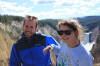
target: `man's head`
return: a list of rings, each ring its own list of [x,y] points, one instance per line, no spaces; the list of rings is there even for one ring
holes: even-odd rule
[[[26,16],[24,20],[23,26],[23,30],[24,34],[27,38],[29,38],[36,33],[37,29],[38,25],[37,27],[37,22],[38,22],[37,18],[33,16]]]

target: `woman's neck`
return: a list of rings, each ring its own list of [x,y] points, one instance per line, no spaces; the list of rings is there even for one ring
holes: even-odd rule
[[[67,43],[69,47],[73,48],[79,46],[80,45],[80,41],[78,40],[75,41]]]

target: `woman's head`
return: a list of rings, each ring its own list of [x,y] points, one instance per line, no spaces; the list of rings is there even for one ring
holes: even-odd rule
[[[80,25],[77,20],[70,19],[70,20],[61,20],[61,21],[59,21],[59,23],[58,23],[58,29],[59,29],[58,33],[63,41],[65,39],[65,40],[68,40],[68,38],[71,38],[71,41],[72,39],[74,40],[74,39],[78,39],[80,41],[82,40],[82,37],[83,37],[83,29],[82,26]],[[72,33],[73,35],[71,35]],[[73,36],[74,35],[74,36]]]

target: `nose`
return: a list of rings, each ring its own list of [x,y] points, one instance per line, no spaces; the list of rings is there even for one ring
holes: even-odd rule
[[[27,31],[31,31],[31,28],[29,27],[26,28]]]
[[[65,37],[67,35],[64,33],[60,36]]]

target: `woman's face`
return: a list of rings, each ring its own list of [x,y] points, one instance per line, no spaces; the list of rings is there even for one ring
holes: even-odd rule
[[[69,45],[70,44],[75,43],[73,42],[78,39],[76,37],[77,33],[78,32],[75,32],[70,28],[69,27],[64,25],[60,25],[59,30],[59,31],[63,33],[60,35],[61,40],[67,44]]]

